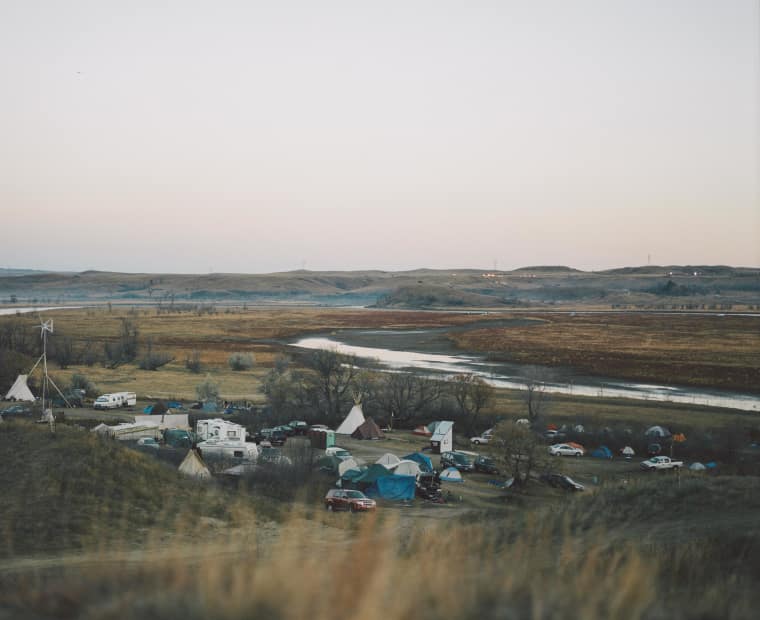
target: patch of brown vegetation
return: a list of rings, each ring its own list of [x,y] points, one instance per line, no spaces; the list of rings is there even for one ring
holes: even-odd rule
[[[672,384],[681,384],[759,392],[760,388],[760,317],[606,313],[602,314],[554,315],[537,315],[541,322],[525,326],[474,329],[450,335],[461,349],[488,352],[492,358],[532,364],[572,367],[582,372],[595,375]]]

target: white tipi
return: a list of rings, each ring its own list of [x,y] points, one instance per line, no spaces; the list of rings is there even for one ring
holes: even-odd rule
[[[362,409],[360,399],[355,399],[355,403],[354,405],[344,420],[340,425],[336,431],[336,434],[347,435],[351,435],[359,426],[365,422],[365,418]]]
[[[27,379],[28,375],[23,374],[18,376],[16,380],[8,392],[5,396],[5,400],[28,401],[34,401],[35,399],[27,384]]]

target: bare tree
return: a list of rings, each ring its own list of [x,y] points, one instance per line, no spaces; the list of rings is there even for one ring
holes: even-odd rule
[[[483,379],[472,373],[455,375],[448,382],[451,395],[455,400],[466,422],[468,433],[472,432],[473,428],[482,409],[487,406],[493,397],[494,389]]]
[[[547,382],[552,378],[548,370],[536,368],[531,368],[526,375],[526,389],[524,393],[524,398],[527,408],[529,420],[532,424],[538,420],[548,409],[550,401],[550,396],[546,389]]]
[[[443,393],[443,382],[430,379],[411,373],[402,372],[386,374],[378,387],[377,400],[384,409],[390,413],[391,419],[400,422],[406,422],[421,414],[424,410],[439,400]]]
[[[359,372],[356,358],[328,350],[316,350],[307,360],[306,366],[312,371],[307,380],[309,384],[307,388],[312,395],[314,403],[320,412],[331,421],[338,421],[343,411],[351,402],[352,392],[355,388],[355,381]]]
[[[516,485],[524,485],[528,483],[532,472],[547,468],[550,458],[546,446],[541,442],[539,437],[526,425],[516,424],[511,421],[506,421],[497,425],[494,430],[495,442],[502,452],[502,460],[508,473],[514,480]]]

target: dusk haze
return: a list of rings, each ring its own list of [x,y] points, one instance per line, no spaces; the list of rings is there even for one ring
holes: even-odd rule
[[[299,269],[513,268],[536,264],[560,264],[588,270],[650,263],[760,266],[760,12],[757,1],[581,2],[217,2],[186,1],[119,3],[74,0],[66,2],[4,2],[0,7],[0,71],[3,79],[0,121],[0,203],[4,217],[0,266],[48,269],[180,272],[266,272]]]

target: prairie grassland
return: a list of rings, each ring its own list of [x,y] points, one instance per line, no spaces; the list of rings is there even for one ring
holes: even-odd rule
[[[589,374],[666,383],[716,387],[760,392],[760,318],[752,317],[607,313],[609,314],[536,315],[531,318],[543,319],[528,326],[466,330],[450,335],[458,346],[466,350],[485,352],[495,359],[507,359],[524,363],[572,367]]]
[[[272,500],[243,491],[224,490],[214,483],[193,483],[151,457],[73,428],[61,427],[55,437],[36,425],[16,422],[0,425],[0,447],[6,458],[3,469],[4,501],[0,503],[3,531],[0,557],[0,618],[253,618],[490,618],[751,618],[760,600],[756,586],[760,541],[758,478],[646,477],[626,485],[608,485],[585,497],[560,496],[539,510],[473,511],[450,520],[402,519],[403,511],[379,509],[377,515],[326,514],[316,502],[283,502],[272,508]]]

